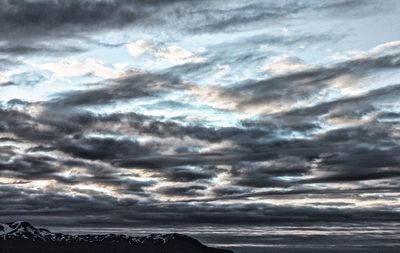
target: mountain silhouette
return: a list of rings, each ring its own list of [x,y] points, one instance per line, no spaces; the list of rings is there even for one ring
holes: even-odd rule
[[[59,233],[53,233],[46,229],[40,228],[36,228],[27,222],[20,221],[10,223],[0,224],[0,253],[102,253],[233,253],[233,251],[208,247],[204,245],[195,239],[185,235],[176,233],[170,234],[153,234],[141,237],[136,237],[119,234],[94,235],[90,234],[80,235],[71,235]]]

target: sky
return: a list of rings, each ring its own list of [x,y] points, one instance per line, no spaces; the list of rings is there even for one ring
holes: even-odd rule
[[[0,217],[2,221],[25,220],[45,226],[79,227],[83,226],[116,227],[175,225],[259,225],[280,222],[391,222],[400,220],[400,82],[400,28],[400,1],[341,0],[337,1],[290,1],[78,0],[1,0],[0,5]]]

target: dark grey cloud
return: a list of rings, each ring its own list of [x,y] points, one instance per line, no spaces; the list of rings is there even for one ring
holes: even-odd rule
[[[388,55],[367,57],[358,59],[351,60],[339,63],[333,66],[310,68],[292,73],[275,76],[259,81],[254,81],[250,80],[238,85],[224,89],[217,90],[221,98],[229,99],[237,102],[237,107],[240,109],[253,106],[258,106],[276,102],[281,103],[292,103],[299,100],[306,101],[317,95],[324,89],[329,87],[329,82],[346,75],[350,75],[359,78],[378,71],[394,69],[400,67],[400,56],[397,54],[390,54]]]
[[[171,1],[155,0],[150,1],[136,0],[132,1],[124,0],[109,0],[90,1],[86,0],[82,1],[75,0],[69,1],[47,0],[38,0],[34,1],[24,0],[20,1],[12,0],[6,0],[1,2],[0,7],[0,32],[3,34],[2,39],[11,39],[17,41],[22,41],[29,38],[37,40],[54,39],[57,37],[85,37],[86,34],[90,34],[99,31],[116,30],[131,25],[145,25],[154,24],[154,21],[150,22],[154,13],[156,16],[161,9],[165,6],[173,4],[185,4],[185,6],[192,6],[196,5],[194,1],[185,1],[177,0]]]
[[[126,157],[137,156],[144,153],[147,153],[148,150],[140,145],[136,142],[128,139],[100,138],[96,138],[76,137],[61,143],[59,149],[66,153],[72,154],[73,156],[82,158],[95,160],[98,159],[108,160],[111,159],[117,159],[120,157]]]
[[[39,55],[60,55],[65,54],[80,53],[85,51],[85,49],[80,47],[63,45],[56,46],[47,44],[33,43],[25,43],[21,42],[20,44],[13,42],[15,41],[11,41],[5,44],[0,45],[0,55],[7,55],[11,57],[22,55],[28,55],[32,54]]]
[[[154,20],[159,20],[168,27],[178,27],[180,31],[185,31],[193,34],[210,33],[229,33],[239,31],[244,31],[262,29],[266,27],[273,27],[277,24],[290,26],[297,25],[296,20],[301,20],[304,22],[319,20],[326,17],[337,18],[339,13],[342,18],[366,17],[386,12],[391,11],[390,7],[379,5],[372,1],[358,1],[346,0],[333,3],[330,1],[286,1],[282,2],[272,1],[252,1],[244,3],[239,2],[209,1],[198,2],[184,1],[173,4],[161,12],[163,15],[156,16]],[[396,6],[395,1],[389,1],[388,6]],[[183,19],[187,21],[183,23],[178,21]]]
[[[359,208],[355,209],[347,208],[340,211],[338,209],[305,207],[276,206],[256,203],[239,205],[229,204],[221,206],[204,203],[195,206],[180,202],[171,202],[162,204],[145,202],[134,200],[125,200],[119,201],[108,196],[96,195],[91,197],[77,196],[71,196],[55,193],[48,193],[32,190],[19,191],[12,187],[1,186],[1,201],[0,214],[5,218],[20,217],[29,219],[37,223],[48,224],[50,218],[59,218],[51,221],[53,225],[74,226],[78,223],[82,225],[102,226],[106,225],[127,227],[135,225],[154,224],[237,224],[268,224],[272,222],[317,221],[362,221],[366,219],[370,221],[388,221],[398,219],[398,213],[388,209],[373,209],[367,210]]]
[[[48,56],[52,54],[70,54],[84,51],[84,47],[66,46],[57,46],[57,42],[61,42],[60,37],[64,40],[71,38],[75,38],[96,31],[125,26],[136,21],[141,14],[134,4],[129,4],[129,1],[79,1],[75,0],[71,1],[45,0],[32,1],[26,0],[21,1],[11,0],[6,0],[0,2],[0,32],[2,35],[0,42],[3,42],[0,48],[0,53],[8,55],[18,55],[45,54]]]
[[[378,113],[380,114],[376,117],[379,119],[384,120],[391,120],[398,121],[400,117],[400,113],[392,112],[390,112],[386,111],[388,112],[384,112]]]
[[[347,18],[364,18],[375,15],[382,12],[390,12],[391,8],[395,8],[397,4],[396,1],[387,1],[385,5],[381,5],[373,1],[367,0],[362,1],[352,0],[343,0],[339,1],[323,1],[314,7],[316,11],[324,12],[334,17]]]
[[[359,118],[367,113],[371,110],[376,111],[378,107],[374,107],[374,104],[387,101],[387,102],[394,101],[397,97],[400,91],[400,84],[392,84],[384,87],[373,90],[361,95],[344,98],[328,102],[323,102],[313,106],[300,108],[289,111],[283,114],[286,117],[310,117],[328,114],[329,113],[333,114],[333,116],[338,117],[342,116],[343,117],[347,115],[352,118]]]
[[[13,82],[8,81],[1,83],[0,82],[0,87],[12,86],[17,85]]]
[[[5,58],[0,58],[0,70],[7,70],[20,64],[21,64],[21,62],[15,59],[11,59],[7,57],[3,57]]]
[[[321,130],[324,122],[321,118],[327,120],[333,119],[344,120],[360,120],[364,117],[370,115],[371,121],[361,128],[344,128],[327,132],[323,137],[322,143],[338,143],[349,140],[354,140],[357,136],[357,141],[363,142],[370,140],[373,147],[373,142],[381,140],[389,143],[393,140],[392,129],[395,125],[396,121],[391,123],[389,119],[396,118],[396,114],[381,112],[379,103],[394,103],[399,95],[399,85],[388,85],[388,86],[373,90],[361,95],[343,98],[328,102],[322,102],[312,106],[298,108],[285,112],[268,115],[255,120],[246,120],[241,123],[248,128],[260,128],[267,129],[272,132],[277,132],[284,133],[289,135],[294,132],[301,133],[306,135],[313,136],[315,130]]]
[[[176,89],[182,89],[183,84],[179,79],[172,76],[164,75],[131,73],[124,77],[115,80],[111,80],[106,84],[101,84],[101,86],[96,88],[79,91],[75,91],[63,94],[59,94],[59,96],[52,101],[52,105],[57,107],[72,106],[104,105],[123,100],[127,100],[137,98],[153,96],[163,93],[167,93]]]
[[[222,196],[222,197],[233,196],[237,196],[241,194],[248,193],[251,191],[248,189],[235,186],[225,186],[227,187],[222,187],[214,188],[213,190],[213,194],[217,196],[217,198],[215,198],[215,201],[219,197]],[[212,199],[207,199],[207,201],[210,201]]]
[[[184,187],[183,185],[182,187],[176,186],[166,187],[162,187],[158,189],[158,192],[168,196],[193,196],[201,194],[198,192],[207,189],[207,187],[202,185],[192,185],[190,186]]]
[[[362,2],[360,2],[356,0],[341,0],[339,1],[332,2],[330,1],[320,1],[322,2],[320,6],[317,8],[321,9],[325,9],[340,10],[344,11],[347,10],[352,10],[353,8],[367,6],[373,1],[366,0]]]
[[[7,175],[19,178],[26,179],[43,179],[48,178],[53,173],[57,172],[57,168],[51,165],[51,162],[55,160],[48,156],[35,156],[25,155],[25,156],[17,158],[14,156],[9,156],[9,158],[13,158],[11,162],[6,160],[6,162],[0,163],[0,170],[2,171],[2,175]]]
[[[234,185],[261,188],[286,187],[294,185],[293,182],[289,182],[284,180],[285,177],[301,176],[307,173],[310,169],[310,164],[306,159],[301,156],[297,157],[284,156],[281,158],[272,159],[266,163],[257,163],[245,162],[234,165],[231,171]]]
[[[32,47],[26,40],[36,41],[57,40],[61,38],[87,37],[95,32],[120,29],[124,27],[132,26],[149,28],[162,25],[166,27],[178,27],[180,31],[209,33],[242,29],[251,25],[263,26],[274,23],[278,20],[289,19],[299,15],[309,15],[323,9],[341,9],[343,5],[355,8],[356,3],[343,2],[334,4],[329,3],[314,5],[306,3],[296,2],[278,3],[274,2],[239,4],[231,3],[227,4],[222,1],[205,1],[201,2],[193,1],[164,1],[160,0],[152,1],[144,1],[140,0],[130,1],[124,0],[74,1],[41,0],[33,1],[25,0],[21,1],[11,0],[1,1],[0,10],[0,30],[3,41],[20,42],[20,46],[10,48],[9,53],[30,53],[42,50],[36,46]],[[357,4],[361,6],[370,6],[370,3]],[[188,22],[178,22],[183,19]]]
[[[282,129],[282,125],[278,127],[269,127],[261,122],[247,122],[244,126],[248,129],[232,128],[222,128],[218,130],[201,126],[183,126],[176,123],[161,122],[139,114],[117,114],[106,116],[96,115],[88,113],[77,113],[73,111],[69,117],[62,116],[54,119],[54,114],[43,114],[40,118],[36,119],[17,111],[4,110],[3,115],[3,129],[31,141],[37,141],[46,135],[45,145],[47,150],[55,149],[74,156],[86,159],[107,161],[116,166],[129,167],[140,167],[157,169],[189,165],[232,165],[240,161],[248,161],[248,169],[234,171],[238,176],[237,185],[258,187],[279,185],[284,186],[286,183],[279,179],[279,176],[298,176],[308,172],[307,164],[299,165],[299,161],[311,161],[315,159],[322,159],[321,166],[321,171],[333,171],[322,176],[346,177],[345,173],[350,173],[349,178],[354,174],[353,180],[368,180],[368,175],[384,178],[394,176],[396,172],[392,169],[387,172],[379,170],[375,172],[369,170],[377,167],[377,163],[383,160],[388,161],[398,151],[394,148],[396,144],[390,131],[389,124],[377,122],[361,128],[354,128],[334,130],[312,140],[275,141],[272,132]],[[143,146],[134,141],[122,138],[87,138],[80,133],[92,130],[101,130],[101,124],[106,129],[116,123],[128,122],[127,126],[132,127],[139,133],[163,138],[173,136],[179,137],[190,136],[201,140],[214,141],[229,140],[237,144],[240,150],[232,148],[215,153],[182,153],[175,155],[166,155],[157,152],[156,146]],[[319,116],[331,111],[339,112],[335,106],[350,108],[354,106],[360,108],[388,96],[392,98],[398,97],[396,92],[398,87],[394,85],[370,92],[362,96],[344,99],[340,101],[332,102],[328,105],[320,104],[322,109],[304,108],[310,111],[306,113],[299,110],[276,116],[282,120],[291,120],[291,116],[300,113],[304,116]],[[174,169],[170,169],[163,175],[171,180],[183,181],[210,176],[210,174],[197,173],[192,174]],[[330,158],[325,155],[326,151],[332,154],[345,152],[349,154],[347,158],[338,160],[336,164],[329,162]],[[361,144],[375,146],[380,145],[387,149],[386,153],[378,154],[376,149],[365,150],[356,147]],[[291,162],[282,165],[280,157],[291,156],[298,157],[297,166],[293,166]],[[365,164],[356,161],[368,161],[357,152],[367,152],[368,157],[376,157],[375,163]],[[259,161],[274,161],[269,167],[255,167],[252,163]],[[38,131],[39,124],[49,124],[51,131]],[[364,171],[355,172],[351,166],[356,166],[362,167]],[[302,131],[299,127],[290,129]],[[382,163],[383,168],[390,165]],[[39,146],[36,150],[44,150]],[[65,136],[59,135],[64,132]],[[351,137],[353,142],[349,143]],[[395,164],[396,160],[390,163]],[[368,139],[363,138],[368,135]]]
[[[13,196],[18,202],[13,200],[7,209],[0,210],[6,217],[19,216],[41,220],[45,217],[72,216],[71,224],[85,220],[89,224],[97,224],[95,219],[104,218],[114,225],[118,225],[117,220],[124,220],[126,224],[163,222],[190,223],[241,223],[239,214],[246,213],[243,223],[267,223],[273,221],[328,221],[356,219],[391,220],[398,218],[398,212],[384,209],[344,209],[280,207],[256,203],[237,206],[218,202],[222,201],[258,198],[294,198],[298,196],[348,196],[353,193],[398,193],[398,145],[396,134],[398,114],[380,108],[379,103],[393,104],[399,96],[399,85],[389,85],[355,96],[272,114],[267,114],[243,121],[236,127],[211,127],[201,123],[187,124],[165,118],[148,116],[133,112],[101,114],[87,111],[87,106],[102,106],[138,98],[162,96],[172,91],[186,89],[185,84],[174,76],[148,73],[134,74],[97,84],[88,89],[58,94],[51,101],[31,103],[20,100],[12,100],[0,106],[0,133],[9,136],[1,139],[0,159],[0,175],[24,182],[50,179],[65,187],[72,187],[86,182],[113,188],[117,193],[131,195],[131,200],[123,200],[89,189],[75,189],[80,195],[75,197],[64,192],[38,190],[33,193],[20,187],[4,188],[4,201]],[[276,77],[259,82],[246,83],[228,91],[237,94],[247,93],[245,103],[263,103],[262,93],[269,99],[284,99],[288,93],[293,101],[302,86],[293,85],[302,82],[310,92],[321,83],[346,74],[362,75],[380,69],[398,68],[399,55],[388,55],[340,63],[331,67],[324,67]],[[327,119],[362,120],[368,116],[361,125],[325,130],[322,126]],[[65,176],[62,172],[75,166],[85,171],[84,175]],[[207,146],[225,142],[229,143],[212,151],[197,151]],[[168,199],[183,198],[181,202],[166,204],[155,197],[160,195]],[[354,188],[331,189],[341,183],[350,184]],[[145,142],[135,140],[137,136],[151,137]],[[292,133],[302,133],[302,138],[291,137]],[[77,211],[87,207],[83,216]],[[17,142],[27,144],[27,148],[17,145]],[[273,97],[269,91],[277,91]],[[159,186],[160,181],[167,185]]]
[[[151,186],[156,183],[153,181],[141,181],[125,178],[117,173],[112,169],[103,165],[74,159],[72,160],[68,160],[56,159],[50,156],[34,154],[29,151],[25,154],[21,156],[14,152],[12,152],[10,147],[2,146],[0,150],[0,156],[2,160],[0,163],[0,171],[2,176],[8,177],[17,180],[21,183],[26,184],[33,181],[40,180],[54,180],[58,183],[69,185],[75,185],[79,183],[94,183],[109,186],[117,187],[120,193],[139,194],[144,194],[143,188]],[[72,167],[84,169],[87,173],[83,175],[67,176],[62,175],[63,172]]]
[[[250,187],[283,187],[314,182],[328,182],[361,181],[396,177],[398,172],[395,166],[398,162],[394,155],[398,152],[391,130],[392,123],[371,123],[362,127],[333,130],[309,140],[279,140],[267,134],[275,129],[257,130],[253,135],[251,129],[265,127],[258,122],[254,125],[247,123],[248,130],[232,128],[223,128],[217,131],[207,127],[197,126],[195,131],[175,123],[171,125],[137,114],[117,114],[106,116],[87,114],[71,114],[70,118],[63,116],[51,121],[43,115],[37,119],[16,111],[4,110],[3,117],[4,129],[25,140],[39,142],[43,145],[32,148],[30,152],[58,150],[78,158],[103,161],[115,166],[126,168],[140,167],[150,169],[163,170],[160,175],[168,180],[187,182],[212,178],[218,170],[209,169],[193,172],[177,167],[191,165],[197,166],[224,165],[234,166],[231,171],[234,185]],[[97,126],[108,128],[107,123],[127,122],[129,127],[134,127],[138,133],[162,138],[172,136],[191,136],[201,140],[214,141],[229,140],[237,144],[241,152],[234,148],[223,150],[218,153],[184,153],[169,155],[159,153],[157,146],[148,145],[144,146],[132,140],[116,137],[110,138],[86,137],[80,133],[92,130],[102,130]],[[383,95],[395,96],[396,85],[374,91],[359,97],[349,98],[336,102],[337,106],[348,103],[351,108],[351,101],[358,106],[362,106],[361,101],[381,100]],[[318,159],[318,176],[308,180],[283,181],[282,177],[313,175],[310,171],[310,163]],[[39,124],[48,124],[52,131],[38,131]],[[245,161],[242,167],[236,168],[235,164]],[[254,163],[268,160],[268,165]],[[145,121],[160,125],[155,128]],[[335,110],[334,103],[328,108]],[[74,122],[70,128],[68,122]],[[371,148],[362,148],[369,144]],[[218,138],[213,137],[218,132]],[[385,147],[385,151],[378,150]],[[258,138],[265,137],[264,141]],[[133,124],[128,120],[133,120]]]
[[[182,167],[174,167],[170,168],[162,173],[162,176],[171,181],[176,182],[174,181],[181,182],[190,182],[200,180],[205,180],[212,179],[216,174],[218,169],[214,166],[207,166],[203,167],[195,167],[194,169],[190,169]]]
[[[207,32],[211,33],[216,32],[238,30],[249,24],[256,24],[263,25],[270,24],[278,19],[288,18],[307,8],[304,4],[296,3],[295,2],[282,4],[274,3],[252,3],[245,5],[235,5],[223,8],[205,8],[193,11],[188,13],[201,25],[189,29],[192,33]]]
[[[107,159],[129,156],[138,154],[140,150],[147,152],[146,147],[142,147],[135,142],[127,139],[95,138],[91,138],[78,135],[70,135],[72,129],[64,129],[64,131],[58,131],[62,124],[53,126],[48,122],[43,119],[32,117],[27,114],[12,109],[0,110],[2,116],[0,132],[11,134],[16,138],[2,138],[1,142],[11,141],[17,143],[21,142],[29,144],[33,143],[36,146],[22,150],[16,151],[20,148],[15,147],[14,151],[7,146],[0,146],[5,148],[5,152],[1,152],[2,160],[0,164],[1,175],[6,177],[17,178],[24,180],[48,180],[52,179],[64,184],[75,184],[85,182],[89,182],[120,187],[121,192],[125,191],[142,193],[141,188],[152,185],[151,181],[144,182],[125,179],[109,168],[101,166],[89,161],[102,160],[107,161]],[[70,167],[76,167],[85,169],[89,172],[89,176],[63,176],[62,173]],[[46,156],[42,155],[43,152],[50,153],[60,151],[75,157],[73,160],[57,159],[51,156]],[[75,158],[85,158],[87,162],[80,161]],[[75,131],[82,130],[82,128],[74,128]],[[42,130],[41,127],[48,128],[47,130]]]
[[[178,1],[147,1],[137,0],[133,1],[123,0],[104,0],[94,1],[86,0],[82,1],[74,0],[70,1],[48,0],[34,0],[36,1],[24,0],[20,1],[14,0],[5,0],[0,3],[0,32],[2,35],[0,42],[5,43],[0,46],[0,53],[11,55],[45,54],[48,56],[54,54],[58,55],[63,54],[78,53],[87,50],[80,42],[80,47],[62,45],[62,42],[71,39],[88,39],[97,32],[103,32],[119,30],[122,28],[132,26],[145,26],[156,23],[157,18],[151,17],[157,15],[164,6]]]
[[[32,37],[39,38],[43,36],[68,35],[72,32],[77,32],[88,31],[91,29],[100,29],[124,26],[134,22],[140,15],[134,3],[129,5],[129,1],[58,1],[54,0],[46,1],[41,0],[37,1],[22,1],[8,0],[1,3],[0,21],[2,25],[0,30],[4,38],[11,38],[16,39]]]
[[[182,202],[192,203],[201,202],[209,203],[227,200],[242,200],[250,198],[267,198],[272,200],[276,200],[285,197],[288,199],[294,199],[310,197],[328,197],[333,198],[354,197],[358,200],[366,199],[362,194],[372,194],[397,193],[399,190],[398,184],[389,187],[381,186],[347,189],[327,188],[322,189],[308,188],[300,188],[292,187],[283,189],[252,192],[249,188],[243,188],[235,186],[231,186],[223,188],[216,188],[214,197],[196,198],[182,200]],[[374,197],[369,198],[374,200]]]

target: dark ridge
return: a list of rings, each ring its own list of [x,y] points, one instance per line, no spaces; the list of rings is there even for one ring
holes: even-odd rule
[[[142,237],[131,237],[133,236],[111,234],[105,235],[70,235],[59,233],[53,233],[46,229],[36,228],[27,222],[11,222],[13,223],[0,224],[0,253],[89,253],[184,253],[234,253],[230,250],[214,248],[206,246],[194,238],[181,234],[174,233],[172,234],[153,234]]]

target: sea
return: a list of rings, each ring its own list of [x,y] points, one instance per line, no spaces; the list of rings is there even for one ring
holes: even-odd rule
[[[400,221],[392,222],[378,223],[371,222],[359,223],[337,223],[333,222],[327,223],[287,223],[255,225],[201,225],[191,226],[183,225],[169,226],[147,227],[143,226],[130,228],[109,228],[87,227],[76,228],[68,227],[48,227],[53,232],[59,232],[71,234],[106,234],[110,233],[131,235],[132,236],[141,236],[156,233],[180,233],[188,235],[198,240],[207,245],[220,248],[231,249],[236,253],[266,253],[270,252],[279,253],[284,253],[321,252],[325,253],[334,252],[359,252],[400,253]]]

